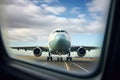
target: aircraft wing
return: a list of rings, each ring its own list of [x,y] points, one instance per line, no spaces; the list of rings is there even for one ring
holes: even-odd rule
[[[21,50],[19,49],[27,51],[28,50],[33,50],[35,48],[40,48],[41,50],[46,52],[49,51],[48,47],[43,47],[39,46],[41,47],[33,46],[26,46],[22,47],[10,47],[13,49]]]
[[[77,51],[77,49],[82,47],[83,48],[89,51],[91,50],[98,49],[100,47],[88,46],[71,46],[70,51],[72,52]]]

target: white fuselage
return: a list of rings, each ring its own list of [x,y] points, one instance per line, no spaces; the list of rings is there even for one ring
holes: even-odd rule
[[[69,36],[68,32],[64,31],[66,30],[61,29],[57,29],[55,30],[50,34],[49,39],[49,43],[48,48],[49,46],[49,51],[53,54],[58,54],[56,55],[61,54],[63,54],[61,55],[66,54],[67,54],[71,46],[70,36]]]

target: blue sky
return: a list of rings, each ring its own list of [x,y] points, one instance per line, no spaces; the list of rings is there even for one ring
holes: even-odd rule
[[[106,26],[106,22],[109,3],[109,0],[14,0],[10,1],[8,0],[8,3],[7,0],[4,4],[6,7],[6,15],[8,24],[8,33],[10,46],[27,46],[32,45],[43,46],[48,45],[48,37],[52,30],[58,28],[62,28],[69,32],[72,42],[71,40],[72,45],[80,45],[98,46],[102,46],[103,39],[104,37],[104,33]]]

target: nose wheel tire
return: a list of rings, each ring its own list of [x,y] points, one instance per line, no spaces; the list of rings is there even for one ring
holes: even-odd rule
[[[63,61],[63,58],[61,57],[57,57],[57,61]]]
[[[52,61],[54,59],[51,57],[47,57],[47,61]]]
[[[57,57],[57,61],[59,61],[59,57]]]
[[[63,61],[63,58],[61,56],[60,61]]]
[[[68,57],[67,56],[66,61],[72,61],[72,57]]]

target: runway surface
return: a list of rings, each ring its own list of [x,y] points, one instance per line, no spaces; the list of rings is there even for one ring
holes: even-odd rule
[[[90,74],[91,73],[96,69],[99,62],[99,59],[97,58],[72,58],[72,61],[66,61],[66,59],[67,58],[63,57],[63,61],[57,61],[57,57],[55,57],[54,56],[53,61],[47,61],[47,57],[42,57],[44,56],[39,57],[29,56],[16,56],[17,60],[19,57],[19,59],[33,63],[41,66],[49,67],[55,69],[62,70],[60,71],[65,71],[71,73],[83,75],[84,74]]]

